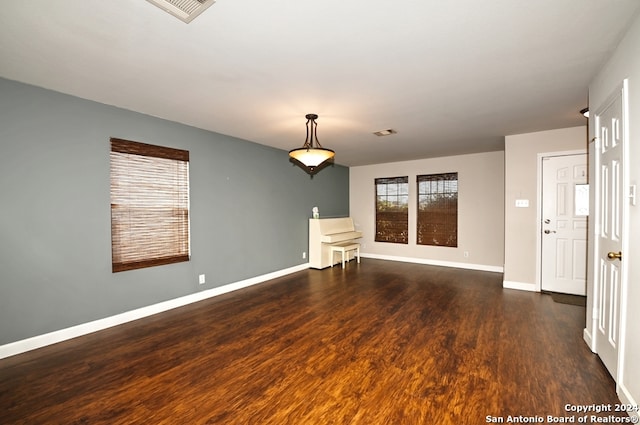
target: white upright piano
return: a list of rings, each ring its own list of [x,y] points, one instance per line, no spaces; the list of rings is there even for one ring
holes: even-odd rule
[[[331,244],[350,241],[363,237],[361,231],[356,231],[352,217],[344,217],[342,218],[309,219],[309,262],[311,268],[322,269],[331,266],[333,261],[330,248]]]

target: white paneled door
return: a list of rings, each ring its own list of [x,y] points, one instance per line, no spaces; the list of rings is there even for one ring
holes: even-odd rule
[[[622,88],[595,114],[596,148],[595,158],[597,174],[596,178],[597,192],[596,204],[598,208],[596,216],[596,260],[594,293],[595,339],[596,351],[613,377],[617,378],[620,325],[621,294],[624,276],[623,264],[624,219],[627,200],[625,194],[624,163],[623,159],[625,138],[624,121],[625,113],[624,88]]]
[[[545,157],[542,162],[542,227],[541,284],[542,290],[577,295],[586,295],[587,249],[587,222],[589,201],[589,188],[587,184],[587,154],[582,154]]]

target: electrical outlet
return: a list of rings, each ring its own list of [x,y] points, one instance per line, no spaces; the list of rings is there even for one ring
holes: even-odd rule
[[[302,254],[302,258],[305,259],[306,259],[306,252],[303,252]]]
[[[468,258],[469,257],[469,253],[468,251],[464,251],[463,254],[464,258]]]
[[[199,284],[205,284],[206,280],[205,278],[205,274],[200,274],[199,277]]]

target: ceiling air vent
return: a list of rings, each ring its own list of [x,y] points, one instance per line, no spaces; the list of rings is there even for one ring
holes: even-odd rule
[[[380,130],[380,131],[373,132],[374,135],[379,136],[386,136],[394,134],[397,134],[397,131],[393,129],[389,128],[391,129]]]
[[[196,17],[213,4],[216,0],[146,0],[155,5],[183,21],[187,23],[191,22]]]

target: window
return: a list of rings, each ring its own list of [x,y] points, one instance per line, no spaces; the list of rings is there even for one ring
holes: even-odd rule
[[[458,173],[446,173],[442,174],[423,175],[417,176],[418,196],[417,239],[417,244],[453,247],[457,247],[457,224],[458,184]]]
[[[394,177],[392,178],[379,178],[375,179],[376,194],[376,230],[375,241],[382,242],[402,243],[408,244],[408,177]]]
[[[189,261],[189,151],[181,150],[112,138],[110,158],[112,261],[112,271],[117,272],[185,261]]]

